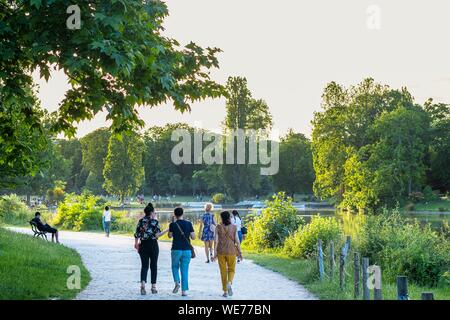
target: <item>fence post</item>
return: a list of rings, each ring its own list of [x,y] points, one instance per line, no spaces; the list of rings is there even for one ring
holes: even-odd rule
[[[360,293],[360,258],[359,253],[355,252],[354,255],[354,298],[356,299],[359,297]]]
[[[405,276],[398,276],[397,279],[397,300],[408,300],[408,286],[407,277]]]
[[[320,239],[318,239],[318,264],[320,280],[322,281],[324,276],[324,266],[323,257],[322,240]]]
[[[382,300],[382,283],[381,270],[380,268],[379,279],[379,288],[374,287],[374,300]]]
[[[346,240],[341,250],[341,254],[342,252],[344,255],[344,262],[346,261],[347,255],[350,250],[350,246],[351,238],[350,236],[347,236]]]
[[[424,300],[434,300],[434,294],[431,292],[423,292],[421,295],[421,299]]]
[[[362,260],[362,279],[363,295],[363,299],[366,300],[370,300],[370,292],[369,288],[367,284],[368,279],[368,275],[367,270],[369,266],[369,258],[363,257]]]
[[[334,249],[334,243],[332,240],[330,243],[329,264],[330,268],[330,278],[333,278],[334,271],[335,259],[334,254],[335,256]]]
[[[342,291],[344,287],[345,275],[345,268],[344,270],[345,264],[345,246],[341,249],[340,257],[340,261],[339,278],[340,288]]]

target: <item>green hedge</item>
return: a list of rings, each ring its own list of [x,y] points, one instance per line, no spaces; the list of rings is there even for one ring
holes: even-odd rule
[[[24,224],[28,221],[32,219],[33,215],[31,211],[28,208],[26,204],[21,201],[20,197],[14,194],[10,194],[12,195],[7,195],[0,197],[0,221],[5,224]]]
[[[64,201],[59,204],[56,215],[53,221],[54,224],[65,229],[77,231],[86,230],[97,230],[102,229],[102,216],[103,206],[100,206],[101,201],[100,197],[87,194],[78,195],[70,194],[66,196]]]
[[[267,201],[267,207],[262,212],[260,216],[255,217],[248,227],[249,231],[246,240],[244,244],[247,249],[261,251],[267,249],[272,249],[281,248],[284,244],[285,239],[290,236],[290,234],[296,231],[299,226],[304,223],[304,220],[298,216],[297,211],[292,205],[292,198],[286,197],[284,193],[279,193],[278,195],[274,196],[272,201]]]
[[[316,216],[318,217],[313,217],[310,223],[304,226],[300,226],[296,232],[286,239],[283,250],[284,253],[291,257],[300,257],[307,258],[317,253],[317,247],[318,239],[322,239],[323,248],[325,248],[331,240],[339,242],[342,237],[342,233],[340,223],[334,218]]]
[[[368,216],[366,224],[362,233],[361,245],[359,249],[362,255],[369,257],[371,264],[376,264],[380,266],[382,270],[384,278],[388,281],[394,281],[398,275],[403,275],[407,276],[409,280],[420,285],[425,285],[434,286],[446,282],[444,274],[450,270],[450,241],[446,239],[444,234],[432,230],[429,224],[421,226],[417,220],[409,221],[404,218],[396,211],[392,212],[385,212],[378,216]]]

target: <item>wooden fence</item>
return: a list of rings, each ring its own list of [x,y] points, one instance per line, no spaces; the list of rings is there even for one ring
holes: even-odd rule
[[[363,300],[371,300],[371,286],[373,289],[373,296],[374,300],[383,300],[382,289],[381,268],[378,266],[370,266],[369,258],[360,256],[359,252],[353,252],[353,266],[354,270],[353,274],[354,284],[353,288],[354,294],[354,299],[360,299],[361,293]],[[339,285],[341,290],[344,290],[346,273],[346,268],[351,250],[351,237],[347,236],[346,240],[340,251],[339,258]],[[408,289],[408,281],[406,276],[397,276],[397,300],[409,300]],[[320,281],[326,281],[325,276],[323,243],[321,239],[318,239],[317,248],[317,264]],[[329,244],[328,260],[329,266],[329,279],[332,280],[334,275],[334,269],[336,265],[335,258],[335,245],[332,240]],[[431,292],[423,292],[421,296],[421,300],[434,300],[434,294]],[[373,283],[369,284],[371,279],[374,279]],[[374,275],[369,278],[370,274]]]

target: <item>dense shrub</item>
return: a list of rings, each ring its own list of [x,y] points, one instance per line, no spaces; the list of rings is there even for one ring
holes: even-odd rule
[[[266,249],[280,248],[284,245],[284,240],[304,222],[302,218],[298,216],[297,210],[292,205],[292,198],[286,197],[284,193],[279,193],[278,195],[274,196],[272,201],[267,201],[267,207],[262,212],[260,216],[254,218],[252,222],[248,226],[249,228],[246,240],[244,243],[247,248],[259,251]]]
[[[77,195],[71,194],[66,197],[64,201],[60,203],[57,210],[57,214],[53,222],[55,225],[60,226],[65,229],[68,229],[76,231],[87,230],[94,230],[102,228],[102,212],[103,208],[100,204],[100,197],[87,194]]]
[[[437,200],[439,199],[438,195],[434,192],[430,186],[426,186],[423,191],[424,199],[424,200],[428,202]]]
[[[23,224],[32,219],[33,215],[24,202],[21,201],[20,197],[15,194],[10,194],[12,195],[7,195],[0,197],[0,222],[8,224]]]
[[[302,257],[306,258],[317,252],[317,247],[318,239],[322,240],[323,247],[325,248],[331,240],[340,240],[342,233],[339,222],[333,217],[323,217],[317,216],[312,218],[311,222],[303,226],[300,226],[296,232],[286,239],[283,250],[286,254],[292,257]]]
[[[111,230],[113,231],[117,231],[127,233],[134,233],[137,223],[137,219],[132,217],[130,217],[129,213],[126,211],[112,211],[112,217]]]
[[[367,218],[367,222],[364,229],[364,238],[361,243],[361,254],[370,258],[371,264],[376,264],[381,266],[383,274],[387,281],[394,281],[398,275],[403,275],[407,276],[409,280],[420,285],[426,285],[433,286],[438,284],[444,273],[450,269],[450,242],[442,235],[432,230],[429,224],[423,227],[416,221],[409,223],[401,217],[397,210],[391,213],[385,212],[378,216],[371,216]]]
[[[56,204],[63,201],[65,197],[65,192],[63,188],[57,186],[55,188],[47,190],[47,202],[50,204]]]
[[[214,194],[212,198],[212,202],[215,204],[221,204],[225,203],[226,197],[223,193],[217,193],[215,194]]]
[[[409,194],[409,198],[413,203],[417,203],[422,201],[424,200],[424,196],[422,192],[413,192]]]

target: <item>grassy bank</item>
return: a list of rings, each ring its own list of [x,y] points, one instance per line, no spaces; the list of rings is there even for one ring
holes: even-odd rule
[[[443,197],[438,199],[426,202],[421,202],[414,204],[414,206],[409,210],[414,211],[435,212],[450,212],[450,201],[449,197]],[[404,208],[404,211],[408,211],[407,208]]]
[[[346,278],[344,291],[339,288],[339,275],[337,267],[332,280],[328,275],[322,282],[318,278],[316,261],[301,259],[293,259],[280,254],[246,252],[244,256],[248,259],[253,260],[256,264],[281,274],[292,280],[297,282],[306,288],[320,299],[329,300],[354,300],[352,261],[349,263],[349,267],[346,271]],[[409,298],[412,300],[421,300],[421,292],[433,292],[436,300],[450,300],[450,290],[447,288],[429,288],[417,286],[410,283],[408,287],[409,289]],[[396,300],[397,296],[396,285],[388,283],[382,283],[383,300]],[[360,295],[359,299],[363,299]]]
[[[0,228],[0,299],[11,299],[15,300],[30,299],[73,299],[80,290],[69,290],[67,287],[67,279],[71,275],[67,273],[67,268],[72,265],[79,266],[81,271],[81,290],[90,282],[90,275],[82,263],[81,258],[77,252],[62,245],[55,244],[26,235],[20,234]]]

